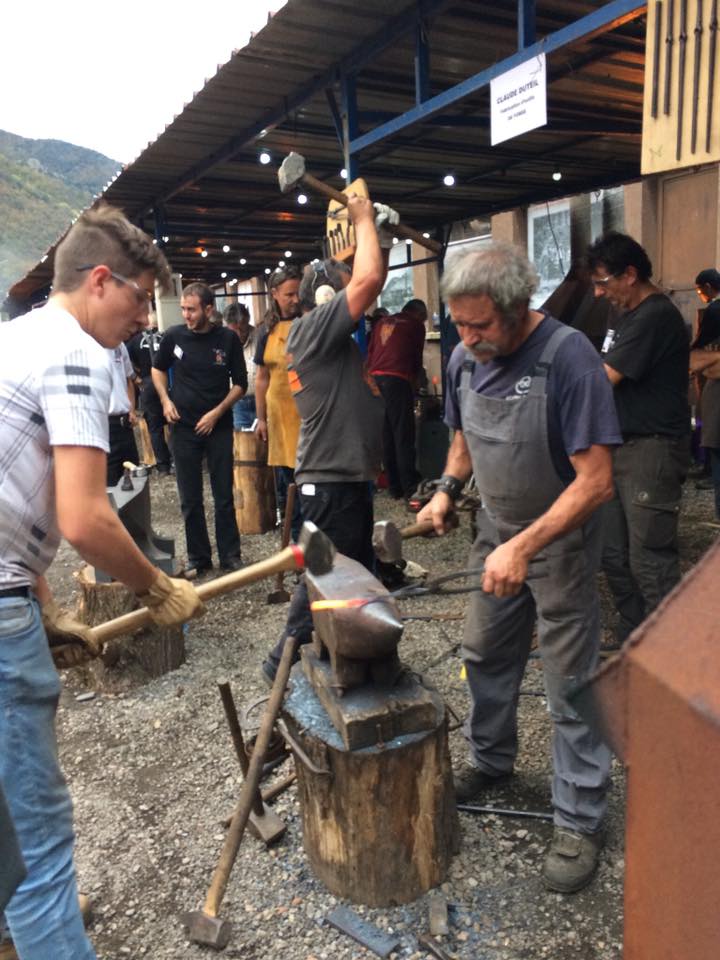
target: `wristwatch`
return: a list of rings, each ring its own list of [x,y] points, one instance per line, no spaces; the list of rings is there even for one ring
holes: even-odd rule
[[[437,491],[446,493],[454,503],[461,495],[464,486],[464,482],[451,475],[443,474],[437,486]]]

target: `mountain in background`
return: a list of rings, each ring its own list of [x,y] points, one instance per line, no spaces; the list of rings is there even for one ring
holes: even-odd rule
[[[0,303],[4,299],[9,288],[30,270],[92,199],[121,168],[122,164],[94,151],[57,140],[31,140],[0,130]]]

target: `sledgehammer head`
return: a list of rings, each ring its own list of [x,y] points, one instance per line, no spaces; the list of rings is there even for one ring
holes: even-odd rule
[[[184,914],[183,923],[187,931],[188,937],[191,941],[212,947],[217,950],[222,950],[228,944],[232,931],[231,924],[226,920],[211,916],[202,910],[198,910]]]
[[[307,521],[302,526],[298,544],[304,554],[304,568],[316,575],[327,573],[332,569],[336,551],[332,542],[313,522]]]
[[[375,523],[373,528],[372,545],[377,558],[384,563],[399,564],[402,560],[402,538],[398,527],[391,521],[380,521]]]
[[[303,156],[295,152],[290,152],[283,161],[278,172],[278,178],[281,191],[284,194],[289,192],[296,188],[302,180],[306,172],[305,160]]]

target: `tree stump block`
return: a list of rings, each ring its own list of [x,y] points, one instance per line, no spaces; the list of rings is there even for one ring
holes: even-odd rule
[[[276,515],[274,481],[272,468],[267,465],[268,448],[266,443],[252,432],[235,430],[234,435],[234,470],[233,475],[235,510],[239,533],[244,534],[262,534],[274,529],[276,522]]]
[[[186,660],[183,626],[149,627],[132,634],[116,638],[108,643],[103,660],[93,660],[86,667],[88,685],[106,692],[116,692],[138,686],[181,666]],[[92,566],[84,566],[75,576],[80,592],[77,613],[80,620],[94,626],[134,610],[139,606],[136,595],[121,582],[96,582]]]
[[[296,765],[302,814],[304,848],[316,876],[336,895],[367,906],[384,907],[410,902],[445,880],[453,854],[458,850],[459,829],[451,773],[445,705],[436,690],[432,692],[436,705],[436,722],[431,729],[398,737],[388,742],[357,750],[347,749],[298,664],[291,675],[291,689],[284,706],[283,717],[290,733],[316,768],[311,770],[296,753]]]

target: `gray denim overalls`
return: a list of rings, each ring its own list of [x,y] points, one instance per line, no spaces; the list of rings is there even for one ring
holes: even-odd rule
[[[531,560],[526,582],[517,597],[499,599],[480,591],[472,593],[465,625],[463,647],[471,698],[471,711],[465,729],[477,766],[493,775],[511,772],[518,747],[516,715],[519,691],[529,652],[536,617],[548,707],[554,726],[552,746],[554,772],[552,790],[556,824],[590,834],[600,828],[605,811],[611,753],[566,701],[564,685],[590,672],[596,664],[599,644],[599,612],[596,578],[600,554],[600,530],[597,513],[582,526],[546,547]],[[470,567],[479,569],[490,552],[545,513],[566,487],[554,468],[549,445],[546,390],[548,374],[558,347],[568,335],[583,335],[565,326],[551,335],[532,374],[526,394],[512,399],[485,397],[471,390],[472,360],[463,367],[459,391],[463,429],[483,507],[478,514],[478,534],[471,552]]]

